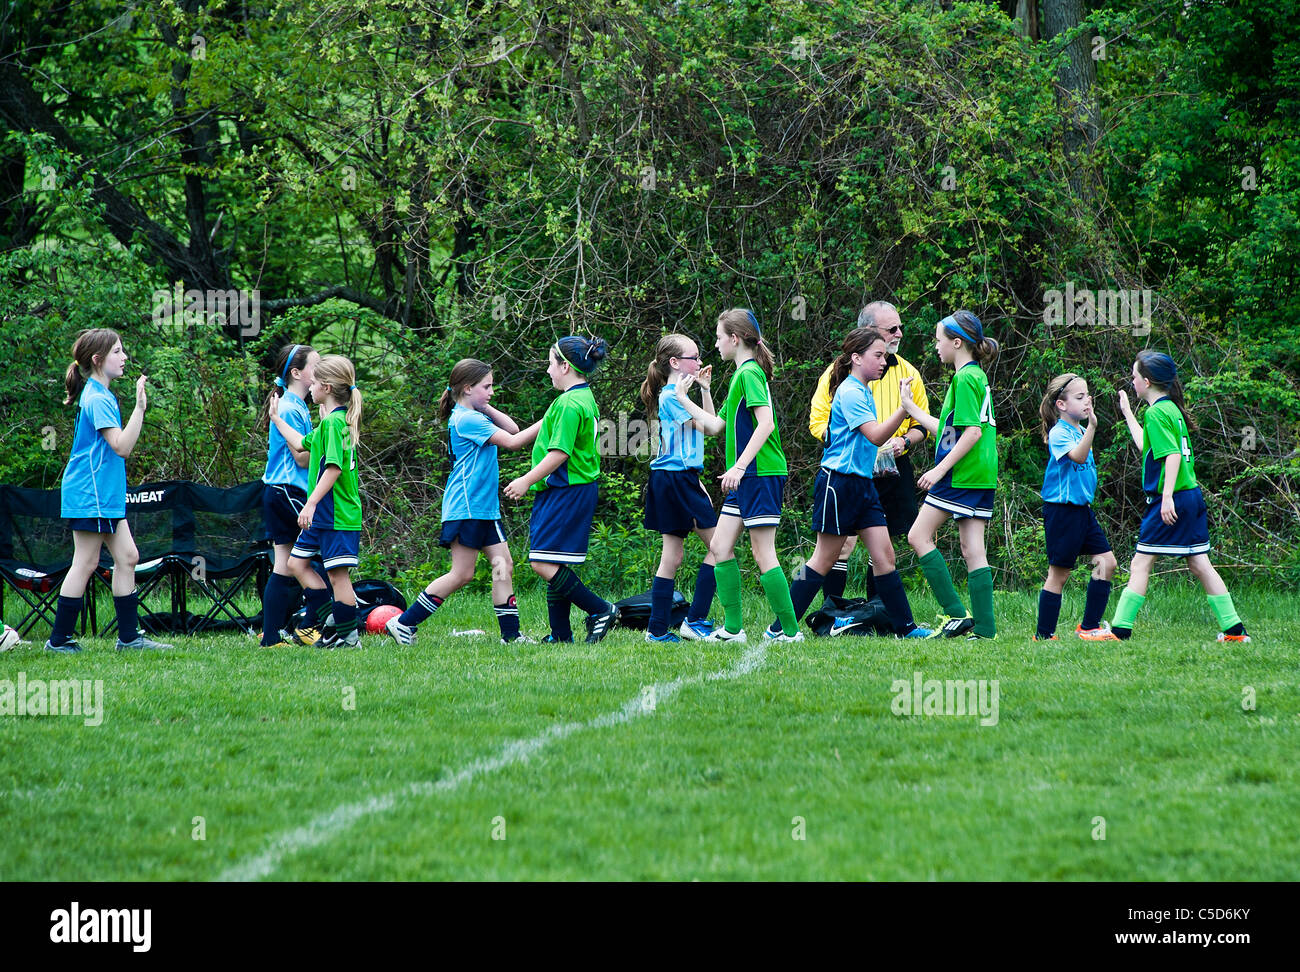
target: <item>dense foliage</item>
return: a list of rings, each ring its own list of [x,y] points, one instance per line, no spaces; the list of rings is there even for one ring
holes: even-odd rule
[[[1005,585],[1037,583],[1043,564],[1037,503],[1044,456],[1036,412],[1047,379],[1066,369],[1086,375],[1098,399],[1099,512],[1123,558],[1140,517],[1139,462],[1114,405],[1136,351],[1150,346],[1175,355],[1194,403],[1198,476],[1212,497],[1212,529],[1221,564],[1300,581],[1300,391],[1296,383],[1300,106],[1300,13],[1286,0],[1238,6],[1173,0],[1093,6],[1076,32],[1103,39],[1095,86],[1100,134],[1083,152],[1062,147],[1069,105],[1055,84],[1062,42],[1026,38],[997,5],[900,2],[643,2],[453,4],[421,0],[212,4],[180,0],[145,7],[13,1],[0,25],[0,359],[1,481],[55,487],[66,455],[74,409],[59,405],[71,338],[83,326],[115,325],[154,379],[146,430],[128,468],[132,482],[180,476],[225,485],[261,475],[269,360],[281,343],[303,341],[354,357],[366,400],[363,449],[368,571],[431,571],[446,446],[434,409],[453,361],[468,355],[495,362],[499,405],[522,420],[539,416],[552,394],[543,370],[546,347],[568,331],[604,335],[615,352],[595,392],[613,427],[591,567],[634,587],[651,570],[659,541],[638,527],[645,455],[616,454],[641,413],[635,395],[654,341],[668,328],[692,335],[709,355],[715,314],[729,305],[754,307],[778,356],[777,409],[793,470],[781,540],[794,556],[811,548],[804,510],[817,455],[805,423],[814,382],[865,299],[894,300],[907,328],[902,354],[923,368],[936,412],[945,380],[929,342],[935,320],[957,306],[975,309],[1004,347],[992,375],[1003,473],[989,551]],[[1072,289],[1152,291],[1151,322],[1047,323],[1047,293]],[[258,289],[258,327],[158,313],[158,290]],[[525,456],[503,456],[503,476],[523,471]],[[526,512],[510,511],[514,537],[523,537]]]

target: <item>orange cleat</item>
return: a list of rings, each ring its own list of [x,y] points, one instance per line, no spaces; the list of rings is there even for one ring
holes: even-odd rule
[[[1081,625],[1076,626],[1076,633],[1082,640],[1096,641],[1121,640],[1111,630],[1108,622],[1102,621],[1100,627],[1093,629],[1083,629]]]

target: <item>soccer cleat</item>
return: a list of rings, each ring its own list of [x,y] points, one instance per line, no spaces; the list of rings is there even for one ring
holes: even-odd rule
[[[970,631],[974,626],[974,619],[969,614],[959,618],[943,615],[939,615],[939,623],[929,637],[934,638],[940,637],[955,638]]]
[[[1095,641],[1121,640],[1111,630],[1109,622],[1102,621],[1097,629],[1083,629],[1080,623],[1076,628],[1076,633],[1078,637],[1084,640]]]
[[[833,619],[830,634],[832,637],[851,633],[855,633],[855,629],[860,628],[864,622],[858,619],[843,617]],[[913,637],[910,633],[907,637]]]
[[[1220,632],[1217,637],[1218,642],[1248,643],[1251,642],[1251,638],[1248,634],[1244,633],[1240,635],[1230,635],[1224,632]]]
[[[765,631],[765,637],[773,643],[804,642],[805,638],[802,631],[797,631],[792,635],[788,635],[783,631],[773,637],[769,632]]]
[[[164,650],[173,648],[173,645],[154,641],[140,634],[137,638],[130,642],[124,642],[119,639],[116,644],[117,651],[130,650]]]
[[[782,634],[784,630],[779,620],[772,623],[769,627],[764,630],[763,635],[764,639],[770,641],[776,640]]]
[[[682,623],[679,630],[680,637],[689,641],[707,639],[716,627],[712,620],[688,620]]]
[[[917,626],[902,634],[896,634],[896,637],[902,639],[929,639],[932,635],[932,630]]]
[[[358,630],[354,628],[345,635],[342,635],[336,630],[327,635],[323,635],[315,644],[315,647],[326,650],[332,650],[337,648],[356,647],[360,646],[360,635]]]
[[[306,628],[297,628],[290,632],[285,633],[286,640],[296,645],[305,646],[309,646],[314,645],[321,640],[322,634],[320,629],[315,627],[308,627]]]
[[[972,641],[993,641],[997,640],[997,635],[987,636],[978,634],[973,632],[973,631],[966,635],[965,640]]]
[[[1048,637],[1044,637],[1036,633],[1031,637],[1031,641],[1035,642],[1052,641],[1058,641],[1060,640],[1058,636],[1054,634]]]
[[[666,632],[661,635],[653,635],[647,630],[644,637],[645,642],[668,643],[679,643],[682,639],[677,635],[671,632]]]
[[[561,639],[556,638],[553,634],[547,634],[540,642],[544,644],[550,644],[573,643],[573,638]]]
[[[513,639],[508,640],[504,638],[499,639],[501,644],[537,644],[538,640],[525,635],[521,634]]]
[[[282,636],[280,640],[270,645],[263,645],[259,643],[259,647],[267,650],[282,649],[293,647],[292,643],[290,642]]]
[[[416,628],[402,624],[399,619],[401,615],[395,615],[385,623],[385,629],[395,640],[400,645],[411,645],[415,642],[416,634]]]
[[[60,653],[77,653],[83,650],[79,643],[74,639],[69,638],[63,645],[55,646],[48,639],[44,646],[45,650]]]
[[[586,620],[588,635],[585,643],[597,643],[603,639],[617,622],[619,617],[619,610],[616,605],[611,603],[607,611],[596,614],[589,615]]]
[[[735,633],[730,632],[724,627],[716,629],[707,636],[704,640],[712,642],[724,642],[747,643],[747,637],[743,629]]]

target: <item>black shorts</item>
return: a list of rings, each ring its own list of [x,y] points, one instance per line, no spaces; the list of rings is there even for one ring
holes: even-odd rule
[[[1111,547],[1090,506],[1074,504],[1043,502],[1043,519],[1048,563],[1052,566],[1073,569],[1080,555],[1094,555],[1110,551]]]
[[[442,522],[439,545],[448,549],[455,541],[467,548],[481,550],[487,547],[508,542],[501,520],[463,519]]]
[[[818,473],[814,486],[812,521],[812,529],[816,532],[842,537],[855,536],[862,530],[879,526],[886,526],[886,515],[880,503],[871,478],[821,468]]]
[[[291,544],[296,541],[301,531],[297,519],[307,499],[307,493],[297,486],[286,484],[265,484],[263,495],[263,518],[268,538],[274,544]]]
[[[696,529],[708,529],[716,526],[718,518],[709,495],[700,481],[698,470],[661,470],[651,469],[646,493],[643,526],[657,533],[685,537]]]

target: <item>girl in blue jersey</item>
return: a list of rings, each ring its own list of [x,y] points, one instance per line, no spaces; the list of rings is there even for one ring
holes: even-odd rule
[[[263,518],[273,549],[273,569],[263,593],[263,625],[261,646],[270,647],[286,644],[282,633],[302,590],[289,568],[292,547],[299,534],[298,517],[307,499],[309,450],[294,449],[270,418],[270,411],[274,409],[282,420],[300,436],[307,436],[314,427],[306,400],[320,356],[310,345],[285,345],[277,355],[275,385],[268,403],[268,454],[264,473]]]
[[[419,624],[437,611],[446,598],[472,581],[480,552],[492,566],[492,597],[503,643],[532,640],[521,637],[518,608],[512,585],[513,564],[500,516],[498,446],[514,451],[533,443],[541,426],[540,421],[522,431],[509,416],[489,404],[495,389],[491,366],[477,359],[463,359],[453,367],[447,388],[439,401],[439,416],[448,426],[453,467],[443,494],[440,545],[451,550],[452,569],[429,584],[408,610],[388,621],[386,628],[399,644],[412,644]]]
[[[718,519],[710,497],[700,480],[705,435],[716,435],[725,430],[725,421],[717,415],[710,393],[711,366],[701,368],[701,356],[695,343],[681,334],[669,334],[659,340],[639,394],[649,414],[658,413],[660,450],[651,465],[646,495],[644,527],[662,534],[662,556],[651,587],[651,610],[645,640],[677,643],[681,638],[668,631],[676,575],[684,555],[684,538],[693,531],[709,546]],[[714,628],[706,617],[716,591],[713,553],[709,551],[697,574],[694,596],[679,634],[689,640],[706,639]],[[702,406],[691,401],[688,391],[696,384],[701,389]]]
[[[1042,487],[1044,529],[1049,570],[1039,597],[1037,629],[1033,640],[1057,640],[1055,632],[1059,618],[1062,590],[1080,554],[1090,556],[1093,569],[1087,592],[1083,619],[1075,633],[1084,640],[1118,640],[1102,618],[1108,603],[1117,562],[1110,545],[1091,508],[1097,485],[1097,469],[1091,450],[1097,423],[1086,379],[1072,372],[1054,377],[1041,404],[1042,435],[1050,453]]]
[[[884,375],[888,350],[887,338],[874,329],[860,328],[849,333],[832,368],[828,387],[832,400],[821,467],[815,480],[812,525],[816,535],[816,549],[789,587],[795,618],[802,618],[838,558],[847,536],[858,536],[866,543],[870,555],[876,590],[885,605],[897,637],[926,639],[932,632],[916,625],[898,572],[885,514],[873,481],[877,450],[890,440],[908,413],[901,404],[888,418],[878,420],[874,398],[868,384]],[[912,398],[909,377],[899,380],[900,400]],[[781,622],[774,619],[766,635],[774,639],[781,634]],[[849,632],[853,623],[832,628],[831,635]]]
[[[71,454],[61,481],[61,514],[73,531],[74,555],[59,594],[53,630],[45,645],[46,650],[69,653],[83,650],[71,635],[90,579],[99,562],[101,547],[107,547],[113,560],[112,589],[118,629],[117,649],[159,649],[172,647],[146,638],[139,632],[135,568],[140,558],[125,516],[126,484],[125,460],[137,444],[147,406],[146,374],[136,379],[136,407],[123,427],[119,405],[109,386],[124,373],[127,356],[116,331],[102,328],[80,332],[72,348],[73,362],[65,373],[66,405],[76,401],[78,408]]]

